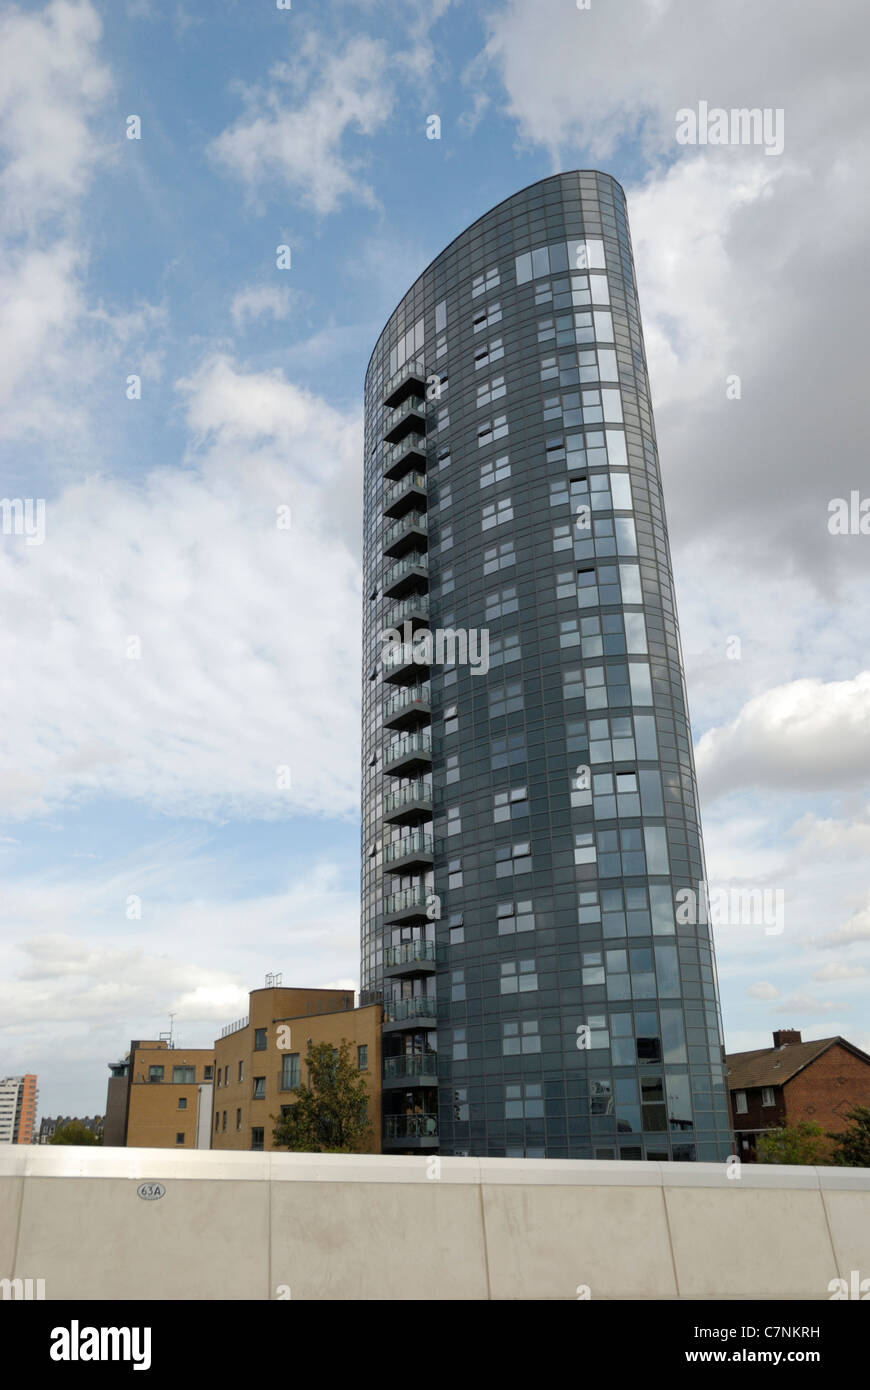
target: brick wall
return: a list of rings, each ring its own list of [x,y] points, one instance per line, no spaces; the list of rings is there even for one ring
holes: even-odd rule
[[[835,1044],[783,1087],[786,1100],[786,1122],[791,1125],[803,1120],[819,1122],[824,1130],[841,1131],[847,1127],[846,1112],[858,1105],[870,1106],[870,1065],[864,1062],[839,1044]]]

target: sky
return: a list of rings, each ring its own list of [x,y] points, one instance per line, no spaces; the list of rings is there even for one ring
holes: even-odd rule
[[[170,1027],[184,1046],[207,1047],[273,970],[288,984],[347,987],[358,982],[359,678],[363,374],[376,337],[404,290],[451,239],[502,198],[561,169],[601,168],[627,192],[668,516],[711,887],[782,891],[783,930],[721,925],[715,932],[727,1050],[768,1046],[772,1028],[799,1027],[805,1039],[840,1034],[870,1051],[870,618],[867,429],[868,19],[863,0],[731,0],[522,0],[477,4],[448,0],[164,0],[64,0],[0,6],[0,495],[31,504],[0,536],[0,1075],[38,1072],[41,1115],[103,1113],[109,1061]],[[701,104],[781,111],[782,147],[679,143],[677,113]],[[852,500],[855,534],[836,534],[834,499]]]

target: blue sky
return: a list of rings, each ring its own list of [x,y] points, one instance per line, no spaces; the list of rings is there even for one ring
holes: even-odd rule
[[[866,649],[869,536],[832,536],[827,525],[830,499],[870,491],[863,442],[867,126],[860,3],[844,0],[830,26],[806,0],[718,5],[709,0],[542,0],[481,4],[335,0],[280,10],[269,0],[55,0],[0,7],[0,364],[2,496],[46,499],[44,543],[0,535],[4,721],[0,743],[0,1073],[39,1072],[42,1114],[102,1111],[108,1059],[165,1028],[171,1010],[182,1042],[204,1047],[271,969],[310,986],[358,979],[358,714],[361,398],[367,356],[393,305],[430,258],[492,204],[560,168],[602,167],[623,182],[628,194],[676,575],[711,883],[785,891],[784,933],[723,926],[717,940],[728,1048],[760,1046],[778,1025],[868,1045],[870,688]],[[785,148],[680,146],[675,140],[675,112],[701,102],[784,110]],[[292,269],[275,266],[280,244],[292,247]],[[128,116],[141,118],[141,140],[125,138]],[[425,138],[431,114],[441,117],[441,139]],[[274,524],[280,506],[293,509],[289,531]],[[737,373],[742,396],[726,398],[726,377]],[[132,374],[141,378],[141,400],[125,394]]]

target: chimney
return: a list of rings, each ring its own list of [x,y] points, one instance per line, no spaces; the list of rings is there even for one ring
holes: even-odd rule
[[[775,1048],[785,1047],[789,1045],[799,1044],[802,1042],[801,1031],[792,1029],[777,1030],[773,1032],[773,1042]]]

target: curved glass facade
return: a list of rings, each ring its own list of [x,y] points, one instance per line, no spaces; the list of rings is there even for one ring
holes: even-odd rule
[[[410,288],[379,337],[366,377],[364,541],[362,999],[384,999],[384,1149],[395,1151],[437,1150],[445,1154],[716,1160],[731,1152],[713,945],[703,909],[677,911],[681,888],[698,895],[705,869],[666,526],[624,194],[614,179],[597,172],[573,172],[542,180],[498,205],[451,243]]]

